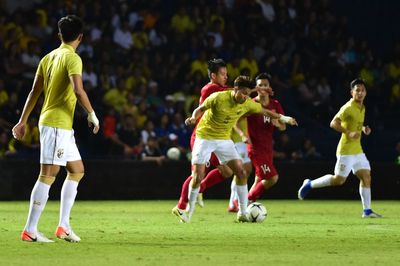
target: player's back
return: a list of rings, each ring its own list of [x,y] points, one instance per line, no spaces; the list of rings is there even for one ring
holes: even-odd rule
[[[70,81],[69,77],[75,74],[82,75],[82,62],[80,57],[75,52],[72,46],[63,43],[60,47],[47,54],[40,62],[36,75],[38,76],[42,76],[44,81],[43,88],[44,95],[45,97],[40,118],[39,124],[57,128],[70,129],[72,128],[73,116],[77,99]]]

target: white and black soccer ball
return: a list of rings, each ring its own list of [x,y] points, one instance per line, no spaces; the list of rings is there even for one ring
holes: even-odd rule
[[[168,149],[167,153],[167,157],[172,160],[179,160],[180,158],[181,153],[179,149],[176,147],[170,147],[172,148]]]
[[[247,217],[250,222],[255,222],[260,223],[264,221],[267,216],[267,211],[264,205],[258,202],[252,202],[247,208]]]

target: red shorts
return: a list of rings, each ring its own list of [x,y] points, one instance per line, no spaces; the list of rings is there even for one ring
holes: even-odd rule
[[[255,169],[255,174],[262,180],[268,180],[274,176],[278,175],[277,171],[273,163],[273,159],[272,156],[268,156],[262,155],[264,156],[257,156],[253,154],[255,153],[249,153],[249,158],[250,158]]]
[[[206,164],[206,167],[209,168],[212,166],[216,168],[220,165],[219,161],[215,154],[213,153],[212,152],[209,162],[209,164]],[[194,129],[191,136],[190,142],[190,146],[191,150],[193,150],[193,146],[195,141],[196,135],[196,128],[194,128]]]

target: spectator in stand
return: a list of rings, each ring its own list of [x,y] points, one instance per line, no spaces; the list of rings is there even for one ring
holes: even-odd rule
[[[177,13],[171,18],[171,28],[177,33],[181,33],[192,32],[194,29],[194,24],[191,19],[188,13],[186,8],[184,6],[180,6]]]
[[[26,78],[31,79],[33,78],[35,74],[36,68],[40,61],[40,57],[41,53],[40,47],[36,41],[29,41],[27,50],[22,53],[21,56],[21,60],[25,67],[25,71],[23,75]]]
[[[127,104],[127,95],[128,95],[127,91],[125,87],[125,81],[124,79],[120,79],[116,88],[113,88],[106,92],[103,97],[103,101],[106,105],[106,106],[114,108],[119,114],[121,114]]]
[[[96,72],[94,70],[93,62],[89,61],[88,60],[83,71],[82,76],[83,82],[88,82],[91,84],[92,88],[97,88],[98,86],[98,76]]]
[[[128,114],[122,116],[122,122],[118,127],[116,132],[111,138],[112,142],[116,145],[114,146],[115,150],[115,155],[123,156],[124,158],[131,159],[137,159],[141,153],[143,149],[143,141],[142,143],[140,132],[136,125],[136,121],[132,115]]]
[[[157,138],[153,137],[150,137],[145,145],[141,155],[141,159],[144,161],[155,161],[158,165],[162,165],[162,164],[166,159],[165,154],[164,156],[161,150],[160,151],[159,144]]]
[[[121,27],[116,27],[113,36],[113,40],[118,46],[124,50],[128,50],[133,46],[133,42],[132,33],[130,29],[129,23],[126,19],[121,22]]]
[[[185,149],[189,149],[189,142],[191,133],[186,126],[184,122],[184,118],[181,113],[177,113],[172,117],[172,122],[170,126],[169,131],[177,136],[178,144]]]
[[[396,153],[395,163],[398,165],[400,165],[400,143],[399,141],[396,145],[395,150],[396,148],[396,150],[397,155]]]
[[[279,140],[275,142],[274,147],[274,158],[278,160],[291,161],[295,159],[296,159],[296,155],[295,150],[296,152],[296,147],[290,137],[287,133],[281,133],[278,139]]]
[[[16,151],[12,145],[10,145],[10,137],[11,133],[5,130],[1,130],[0,128],[0,160],[3,160],[12,156],[16,154]]]
[[[150,138],[157,138],[156,134],[154,130],[154,125],[153,121],[149,120],[147,120],[144,127],[141,132],[141,137],[144,144],[148,144],[147,143],[149,139]]]
[[[31,158],[39,156],[40,140],[38,124],[38,120],[35,116],[31,116],[28,120],[25,130],[25,135],[18,141],[13,138],[10,142],[10,149],[17,153],[19,157],[26,157]]]

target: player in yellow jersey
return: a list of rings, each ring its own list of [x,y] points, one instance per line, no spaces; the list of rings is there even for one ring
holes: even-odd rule
[[[89,126],[93,124],[93,133],[97,133],[99,129],[99,123],[82,83],[82,60],[75,51],[81,42],[83,35],[83,21],[75,15],[68,15],[58,21],[59,36],[62,43],[59,47],[42,58],[37,69],[32,88],[28,96],[19,121],[12,130],[15,138],[21,140],[25,133],[27,120],[39,97],[43,92],[44,100],[39,120],[40,140],[40,174],[31,194],[29,212],[26,224],[21,236],[22,240],[32,242],[54,242],[38,231],[38,221],[47,202],[49,189],[55,180],[61,166],[66,166],[67,174],[61,191],[60,210],[60,220],[55,233],[58,238],[73,242],[79,242],[80,238],[73,231],[70,225],[70,213],[76,197],[78,184],[84,174],[84,167],[76,144],[72,127],[75,108],[77,99],[88,114]]]
[[[243,167],[242,161],[230,137],[232,129],[242,115],[253,113],[260,113],[292,125],[297,125],[296,121],[293,117],[284,116],[263,108],[260,104],[253,101],[248,97],[253,87],[251,79],[245,76],[238,76],[234,82],[234,89],[215,93],[211,95],[197,108],[193,111],[192,116],[185,120],[186,125],[192,125],[196,123],[197,119],[201,117],[196,129],[196,137],[192,153],[192,179],[189,191],[189,205],[188,216],[183,211],[180,219],[184,222],[189,222],[194,212],[196,199],[199,192],[201,180],[204,178],[206,165],[213,151],[222,165],[227,164],[233,171],[236,177],[235,179],[239,203],[239,209],[237,217],[238,221],[243,222],[247,221],[246,215],[247,199],[248,194],[247,185],[248,174]]]
[[[378,218],[383,216],[376,213],[371,210],[371,182],[370,165],[362,149],[361,142],[361,134],[363,133],[368,136],[372,131],[368,126],[364,126],[365,111],[365,107],[363,103],[367,93],[364,81],[360,79],[355,79],[350,84],[350,90],[352,98],[344,105],[340,109],[331,122],[330,127],[342,134],[336,151],[337,159],[334,171],[334,175],[328,174],[313,180],[306,179],[298,192],[298,197],[302,201],[311,189],[332,186],[338,186],[343,184],[346,180],[351,170],[360,180],[359,191],[361,198],[363,210],[362,218]]]

